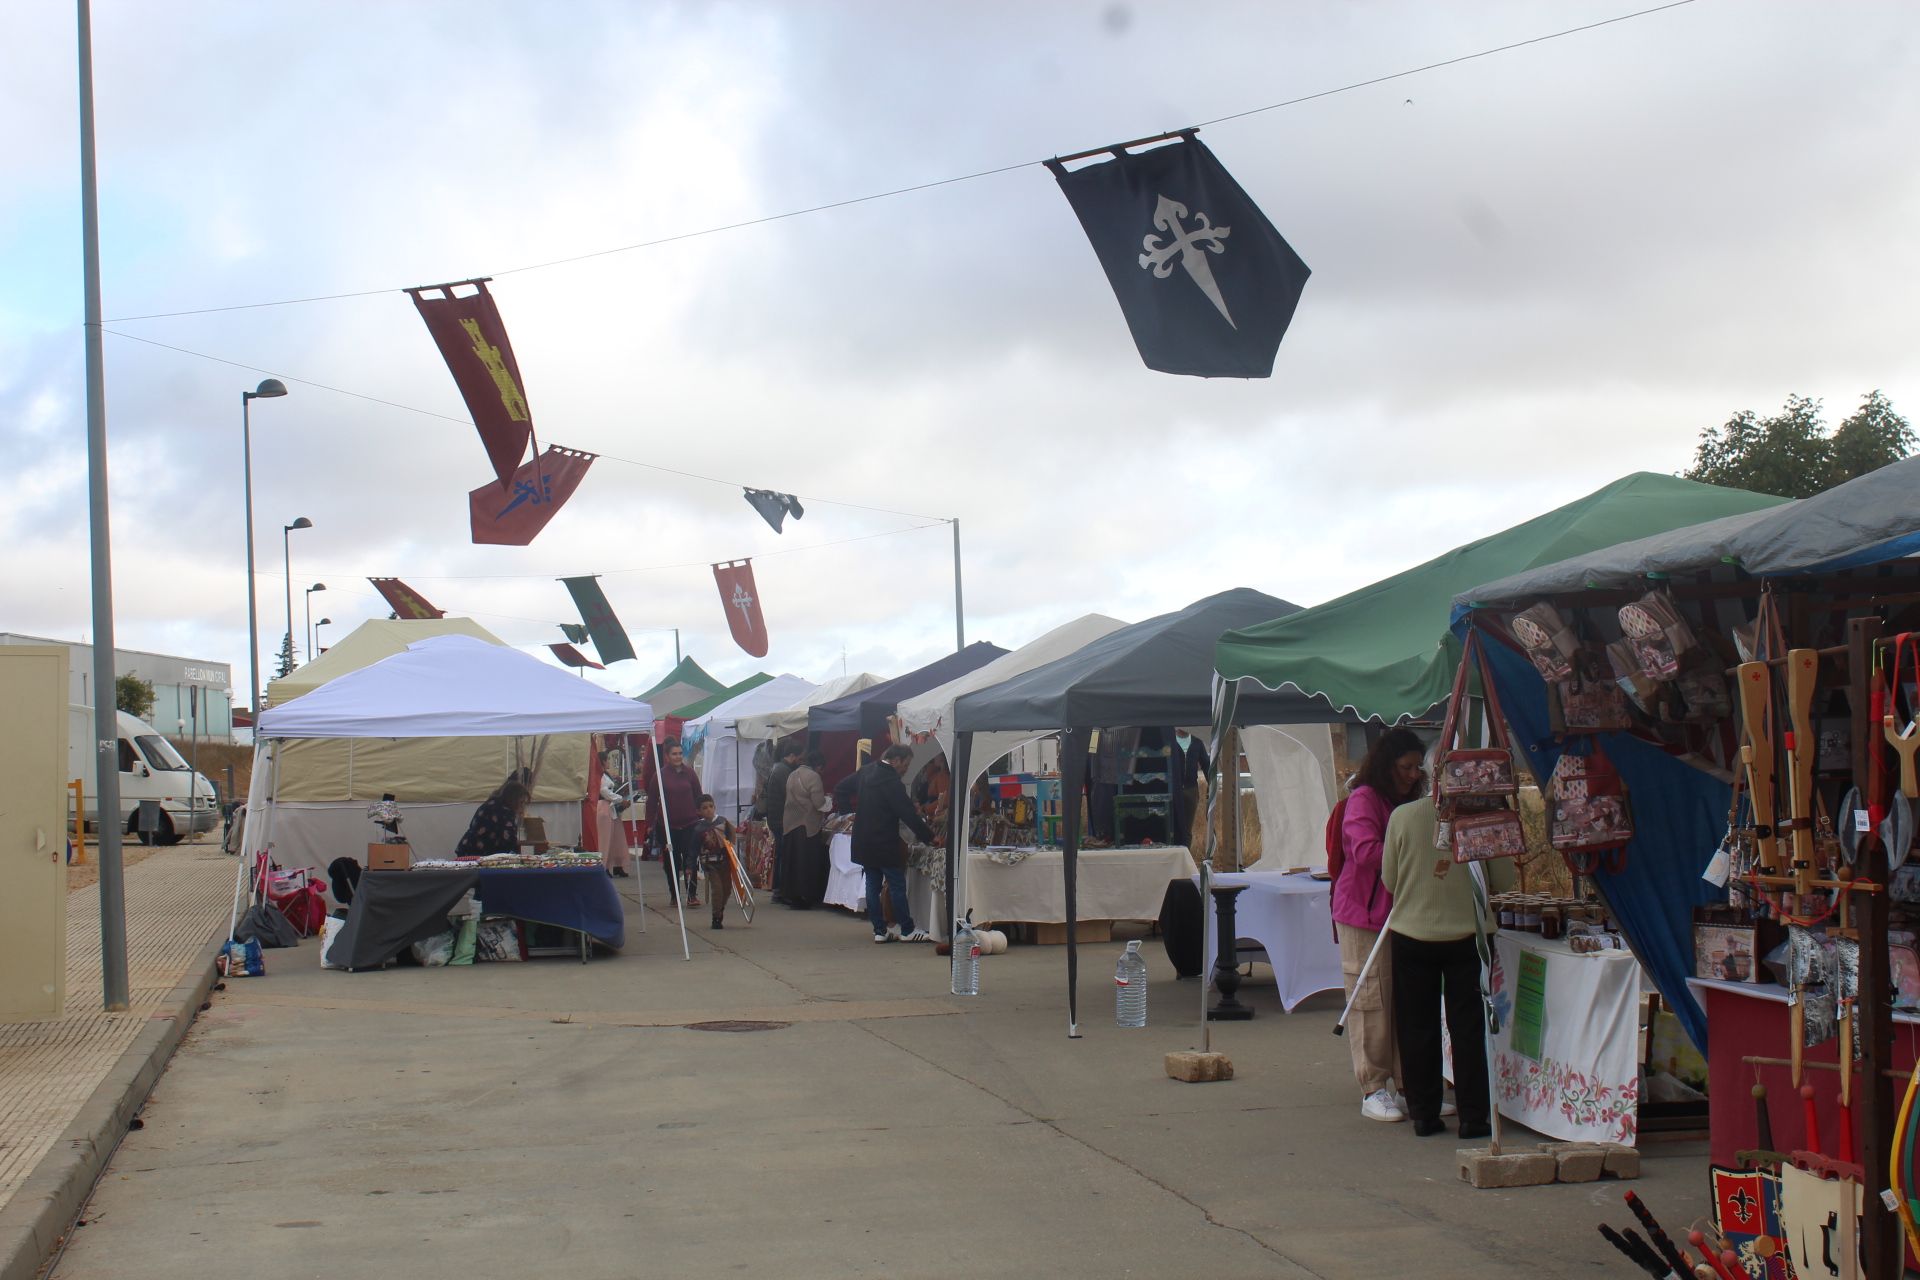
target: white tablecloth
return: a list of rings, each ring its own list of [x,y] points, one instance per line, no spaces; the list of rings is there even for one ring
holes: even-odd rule
[[[864,869],[851,860],[851,834],[842,833],[832,836],[829,847],[830,873],[824,900],[826,904],[861,913],[866,911]],[[931,882],[927,876],[910,868],[906,875],[908,904],[916,925],[944,938],[943,922],[935,914]]]
[[[1644,981],[1641,967],[1628,951],[1575,954],[1564,940],[1547,941],[1536,935],[1503,931],[1497,934],[1492,991],[1503,1027],[1494,1044],[1493,1087],[1500,1113],[1548,1136],[1564,1140],[1636,1143],[1638,1094],[1638,1004]]]
[[[1158,920],[1168,883],[1193,876],[1194,867],[1186,849],[1175,845],[1081,850],[1078,857],[1076,917],[1081,920]],[[1064,923],[1066,918],[1063,855],[1059,849],[1041,849],[1011,867],[996,863],[980,850],[968,851],[966,882],[976,923],[1017,922]]]
[[[1211,879],[1214,887],[1246,886],[1235,900],[1238,941],[1257,943],[1266,950],[1284,1009],[1290,1011],[1308,996],[1325,990],[1344,990],[1338,946],[1334,939],[1330,906],[1330,884],[1303,873],[1261,872],[1216,873]],[[1205,903],[1209,943],[1203,974],[1211,975],[1218,951],[1217,922],[1214,903]]]

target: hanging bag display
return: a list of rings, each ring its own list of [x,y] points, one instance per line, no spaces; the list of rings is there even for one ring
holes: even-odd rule
[[[1634,825],[1626,788],[1605,752],[1595,745],[1587,756],[1563,751],[1548,785],[1550,842],[1566,857],[1570,868],[1578,874],[1593,874],[1601,853],[1615,854],[1634,837]],[[1609,870],[1618,872],[1624,864],[1623,856],[1609,856]]]
[[[1505,724],[1477,634],[1469,630],[1462,659],[1449,700],[1435,772],[1435,797],[1437,806],[1446,807],[1463,800],[1496,799],[1514,795],[1518,788]],[[1468,674],[1473,668],[1479,670],[1485,697],[1485,709],[1490,745],[1485,747],[1459,746],[1460,714],[1467,695]]]
[[[1579,645],[1573,633],[1557,610],[1550,603],[1540,602],[1514,615],[1510,625],[1511,632],[1544,680],[1550,683],[1566,679],[1573,671],[1573,658]]]
[[[1651,679],[1663,683],[1674,679],[1679,675],[1682,657],[1696,647],[1697,642],[1690,627],[1664,592],[1656,590],[1617,611],[1620,625],[1644,674]]]
[[[1572,734],[1622,731],[1632,728],[1633,722],[1628,694],[1613,677],[1606,651],[1593,646],[1585,646],[1576,651],[1568,679],[1547,683],[1549,726],[1557,737]]]
[[[1477,633],[1469,631],[1444,723],[1435,773],[1435,803],[1447,844],[1456,863],[1525,854],[1525,835],[1519,815],[1507,801],[1518,790],[1506,724]],[[1485,714],[1491,746],[1472,748],[1458,746],[1461,713],[1466,697],[1469,670],[1479,670],[1485,699]]]

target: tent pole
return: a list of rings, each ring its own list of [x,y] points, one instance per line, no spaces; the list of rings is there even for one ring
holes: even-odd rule
[[[621,739],[623,770],[622,786],[629,804],[635,789],[636,770],[632,752],[630,734],[623,734]],[[639,902],[639,932],[644,934],[646,930],[646,908],[644,890],[644,875],[637,871],[633,875],[635,892]],[[624,821],[616,808],[612,821],[619,825],[621,840],[625,842],[626,832]],[[629,864],[634,861],[629,847]]]
[[[1077,857],[1081,832],[1081,795],[1087,772],[1087,751],[1088,731],[1064,728],[1061,732],[1061,779],[1063,799],[1067,801],[1063,815],[1063,863],[1068,981],[1069,1038],[1080,1038],[1077,1018],[1078,955],[1077,950]]]
[[[968,778],[971,758],[972,733],[956,734],[949,766],[950,785],[949,826],[946,855],[946,886],[942,928],[945,938],[951,943],[955,923],[965,914],[959,880],[962,868],[966,836],[970,823],[969,807],[971,788]]]
[[[956,517],[951,520],[953,535],[956,653],[965,649],[961,551],[960,544],[960,520]]]
[[[683,947],[683,960],[691,960],[684,916],[684,888],[679,881],[677,864],[672,846],[672,830],[667,808],[662,767],[657,734],[649,732],[649,741],[655,769],[655,785],[660,789],[659,806],[662,820],[664,855],[668,864],[674,888],[674,899]]]

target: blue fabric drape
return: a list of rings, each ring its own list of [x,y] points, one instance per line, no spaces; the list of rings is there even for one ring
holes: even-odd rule
[[[1699,878],[1725,832],[1731,787],[1680,761],[1659,747],[1625,733],[1593,734],[1615,766],[1627,788],[1635,821],[1635,838],[1627,845],[1625,869],[1615,874],[1602,869],[1593,879],[1649,976],[1697,1048],[1707,1051],[1706,1018],[1685,982],[1693,973],[1692,907],[1725,902],[1725,892]],[[1497,641],[1484,646],[1515,742],[1544,788],[1563,749],[1550,733],[1545,685],[1528,660]]]

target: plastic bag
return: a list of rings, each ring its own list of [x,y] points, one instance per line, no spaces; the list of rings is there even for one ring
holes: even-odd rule
[[[322,969],[341,969],[346,966],[332,963],[330,953],[338,935],[344,926],[345,920],[339,917],[329,916],[323,920],[321,936],[320,961]]]
[[[230,939],[223,944],[216,958],[216,970],[221,976],[230,978],[264,976],[264,954],[259,942],[255,940],[238,941]]]
[[[482,919],[477,933],[474,958],[478,962],[517,962],[523,960],[519,928],[514,920],[503,918]]]
[[[425,967],[440,967],[449,964],[453,957],[456,935],[454,929],[448,929],[412,945],[411,952],[418,963]]]

